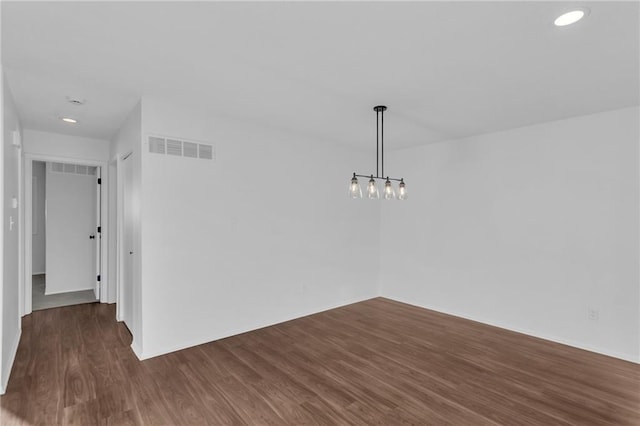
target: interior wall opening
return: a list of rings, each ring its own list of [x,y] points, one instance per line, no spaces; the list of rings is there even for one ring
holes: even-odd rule
[[[32,167],[31,252],[31,293],[32,310],[38,310],[84,303],[94,303],[100,301],[101,241],[100,186],[98,180],[101,173],[100,166],[41,161],[33,161]]]

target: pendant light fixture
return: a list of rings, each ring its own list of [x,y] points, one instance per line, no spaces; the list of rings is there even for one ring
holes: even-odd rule
[[[394,199],[403,200],[407,200],[407,192],[406,185],[403,179],[391,178],[384,175],[384,112],[388,107],[380,105],[373,108],[376,113],[376,175],[362,175],[354,173],[349,188],[349,197],[355,199],[359,199],[363,197],[362,191],[358,181],[358,177],[369,178],[366,194],[369,199],[380,199],[380,194],[376,185],[376,180],[384,180],[384,184],[382,192],[382,197],[386,200],[390,200]],[[393,186],[392,181],[398,181],[399,184],[397,192]]]

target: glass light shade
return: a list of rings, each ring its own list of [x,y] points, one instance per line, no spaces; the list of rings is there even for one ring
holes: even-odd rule
[[[372,176],[368,183],[367,192],[368,198],[371,199],[379,199],[379,192],[374,180]]]
[[[395,198],[395,191],[390,181],[387,179],[385,183],[383,194],[384,199],[387,200],[391,200]]]
[[[350,198],[355,199],[363,198],[362,197],[362,192],[359,184],[357,179],[354,175],[349,186],[349,194]]]
[[[406,185],[403,180],[402,178],[400,183],[397,196],[398,200],[406,200],[407,198],[407,192]]]

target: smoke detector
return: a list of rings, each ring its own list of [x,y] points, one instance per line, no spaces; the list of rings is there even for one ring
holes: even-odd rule
[[[86,101],[84,99],[67,96],[66,98],[68,102],[74,105],[84,105]]]

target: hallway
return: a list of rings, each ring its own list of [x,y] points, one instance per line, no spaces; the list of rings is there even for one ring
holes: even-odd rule
[[[80,304],[97,302],[95,295],[93,290],[87,290],[55,294],[45,295],[45,286],[46,274],[40,274],[38,275],[33,275],[32,281],[33,285],[32,298],[33,296],[32,307],[33,311],[58,307],[68,306]]]

